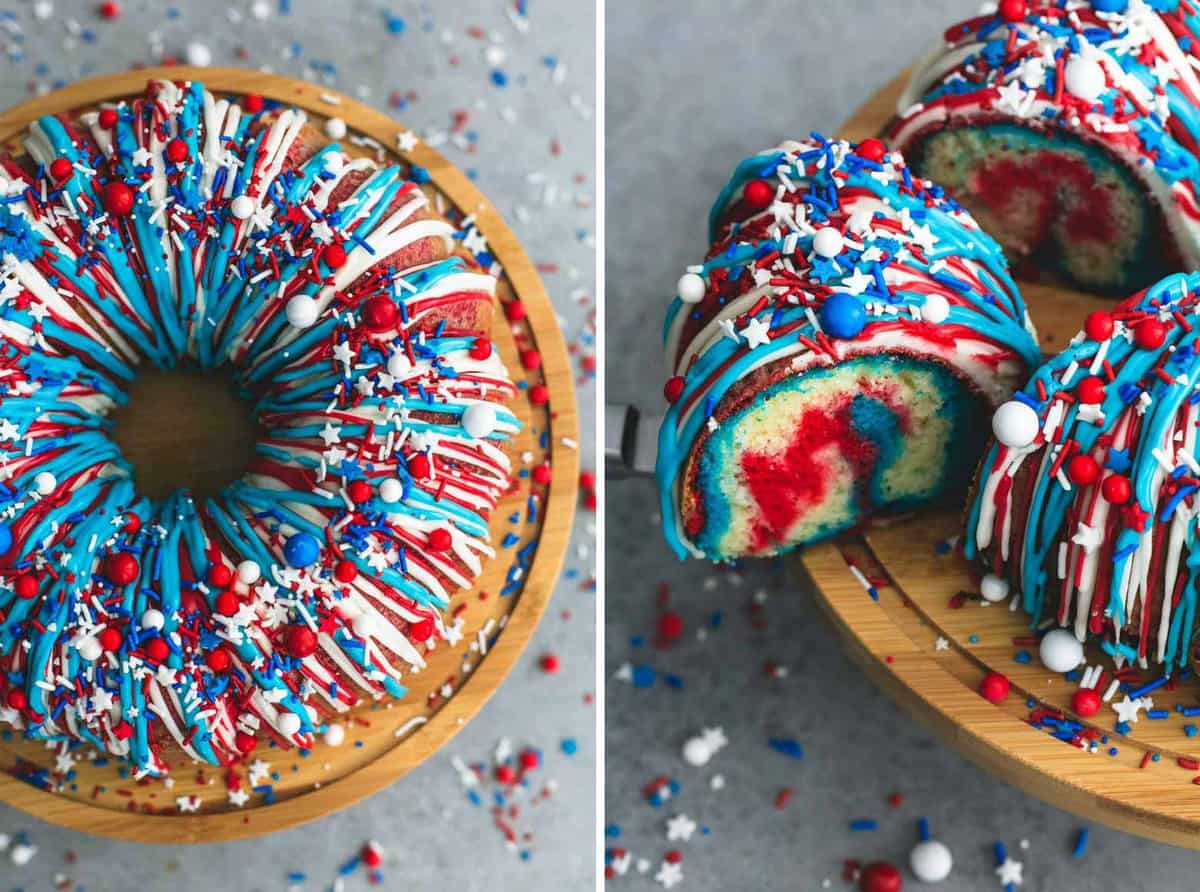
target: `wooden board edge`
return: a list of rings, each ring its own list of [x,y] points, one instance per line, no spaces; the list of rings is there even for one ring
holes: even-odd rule
[[[550,599],[566,558],[578,491],[579,451],[567,443],[578,440],[579,419],[569,355],[550,298],[533,264],[509,226],[477,187],[445,157],[422,142],[411,152],[397,151],[396,137],[408,129],[385,114],[319,85],[256,71],[178,66],[140,69],[83,80],[0,114],[0,133],[16,132],[43,115],[60,113],[139,93],[149,79],[196,80],[219,92],[243,95],[252,92],[324,115],[343,117],[351,131],[375,138],[390,153],[428,170],[435,185],[458,207],[476,213],[479,226],[517,295],[528,305],[528,323],[542,357],[542,369],[550,392],[552,481],[542,508],[542,526],[533,562],[506,627],[485,661],[428,722],[375,761],[332,783],[254,811],[196,815],[153,815],[90,808],[83,802],[41,790],[7,774],[0,774],[0,801],[61,827],[128,841],[167,844],[217,842],[256,836],[306,823],[357,803],[403,777],[448,743],[472,719],[506,679],[530,641]],[[485,690],[477,682],[485,674],[493,680]]]

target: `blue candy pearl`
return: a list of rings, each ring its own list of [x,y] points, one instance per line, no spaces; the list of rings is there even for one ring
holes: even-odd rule
[[[284,556],[290,566],[296,568],[306,567],[316,562],[320,555],[320,543],[315,537],[307,533],[301,532],[288,537],[284,546]]]
[[[850,294],[839,292],[831,295],[821,307],[819,315],[821,326],[826,334],[841,339],[850,339],[858,336],[866,326],[867,320],[866,310],[861,300]]]
[[[1124,13],[1128,5],[1128,0],[1092,0],[1092,5],[1095,10],[1099,12],[1110,13]]]
[[[13,543],[13,536],[10,528],[6,525],[0,524],[0,554],[6,553],[11,547]]]

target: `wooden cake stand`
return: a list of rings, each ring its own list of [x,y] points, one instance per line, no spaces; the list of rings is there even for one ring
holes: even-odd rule
[[[882,688],[958,752],[1021,789],[1081,817],[1162,842],[1200,850],[1200,736],[1188,736],[1200,727],[1200,719],[1181,716],[1175,706],[1200,707],[1200,680],[1192,678],[1153,692],[1154,708],[1171,710],[1167,720],[1149,720],[1144,713],[1126,736],[1114,731],[1117,716],[1108,703],[1089,721],[1071,712],[1071,696],[1078,686],[1041,666],[1026,614],[1009,610],[1007,603],[987,605],[978,598],[978,582],[967,563],[948,546],[962,533],[960,512],[935,512],[873,528],[867,533],[810,549],[797,559],[815,583],[818,599],[845,641],[851,655]],[[1106,305],[1102,299],[1034,283],[1021,284],[1046,352],[1057,352],[1081,327],[1087,312]],[[893,114],[905,80],[903,76],[870,100],[837,134],[853,140],[878,135]],[[1029,724],[1035,709],[1055,710],[1108,736],[1092,754]],[[977,693],[981,680],[991,670],[1005,674],[1013,685],[1007,701],[995,706]],[[1097,648],[1087,647],[1088,663],[1112,669],[1111,659]],[[855,565],[875,588],[876,601],[849,568]],[[1155,678],[1154,669],[1139,673],[1144,682]]]
[[[524,428],[509,450],[516,472],[549,460],[554,474],[549,487],[534,486],[528,473],[521,474],[493,517],[492,536],[497,553],[474,588],[455,597],[450,610],[465,619],[462,640],[453,646],[443,643],[429,655],[427,669],[405,677],[409,693],[402,701],[365,705],[341,720],[347,731],[344,744],[334,747],[319,741],[309,753],[260,746],[254,755],[262,761],[251,784],[248,765],[232,769],[250,798],[241,808],[229,802],[227,771],[174,758],[170,787],[161,780],[135,781],[125,765],[77,750],[73,766],[45,745],[28,742],[12,732],[0,735],[0,800],[51,822],[84,831],[142,842],[170,843],[211,842],[272,832],[321,817],[365,798],[392,783],[433,754],[472,718],[505,678],[529,640],[550,597],[565,556],[574,510],[578,479],[577,418],[571,367],[552,305],[531,261],[498,213],[462,172],[422,142],[410,151],[398,151],[397,138],[407,130],[387,116],[325,88],[289,78],[236,69],[175,67],[139,70],[80,82],[0,115],[0,148],[20,155],[19,136],[39,116],[90,108],[101,102],[140,95],[149,79],[199,80],[221,95],[257,94],[306,110],[319,127],[331,116],[345,120],[350,134],[342,143],[349,153],[372,154],[424,168],[431,178],[426,190],[452,219],[471,215],[503,272],[498,288],[502,300],[522,299],[528,316],[514,325],[498,310],[492,335],[518,384],[545,384],[551,395],[548,405],[532,406],[523,389],[512,407]],[[200,491],[238,476],[255,436],[248,422],[228,421],[231,399],[217,386],[186,387],[150,370],[135,383],[130,406],[115,415],[118,439],[139,472],[138,486],[153,496],[186,484]],[[194,428],[166,429],[159,419],[167,399],[205,424],[228,424],[229,449],[215,453]],[[530,346],[541,352],[540,369],[524,372],[517,351]]]

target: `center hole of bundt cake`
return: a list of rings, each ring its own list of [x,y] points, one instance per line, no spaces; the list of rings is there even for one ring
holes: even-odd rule
[[[115,438],[126,459],[133,465],[138,493],[159,501],[179,489],[189,489],[198,500],[217,495],[223,487],[243,474],[253,458],[257,429],[250,403],[238,397],[229,374],[223,371],[171,370],[143,368],[129,388],[129,404],[113,412]]]

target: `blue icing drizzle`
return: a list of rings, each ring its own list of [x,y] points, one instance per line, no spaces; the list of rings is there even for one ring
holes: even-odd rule
[[[998,246],[940,189],[916,184],[897,155],[889,167],[815,133],[811,140],[756,155],[740,163],[714,205],[709,226],[716,242],[708,260],[690,273],[700,277],[708,291],[698,308],[677,296],[668,310],[664,338],[676,364],[688,345],[676,339],[690,320],[699,326],[720,316],[739,333],[738,339],[714,332],[689,352],[678,393],[660,431],[657,475],[667,541],[681,558],[695,550],[679,524],[680,474],[728,393],[752,371],[783,358],[821,350],[820,307],[828,288],[854,294],[863,304],[869,321],[859,338],[872,338],[881,327],[898,327],[919,343],[919,336],[931,334],[929,321],[922,321],[930,293],[939,299],[927,310],[946,339],[968,336],[988,344],[1012,366],[1013,384],[1022,364],[1030,368],[1041,358],[1024,307]],[[751,181],[763,181],[773,194],[782,184],[785,204],[808,223],[798,228],[765,214],[755,223],[756,211],[745,209],[742,196]],[[854,225],[868,236],[840,239],[835,256],[821,256],[815,250],[815,233],[832,222],[844,230],[857,210]],[[725,307],[752,291],[762,298],[733,316]],[[744,336],[752,324],[777,335],[750,346]],[[952,271],[950,263],[967,265],[974,285]],[[765,288],[751,278],[764,264],[770,275]],[[712,295],[714,281],[720,281],[720,294]],[[816,363],[831,362],[827,351]]]
[[[1187,667],[1195,630],[1197,566],[1194,497],[1200,489],[1189,453],[1173,432],[1189,430],[1185,420],[1200,400],[1194,385],[1200,375],[1200,329],[1196,329],[1200,274],[1172,275],[1120,305],[1109,318],[1116,320],[1114,334],[1099,340],[1081,332],[1064,351],[1039,368],[1017,398],[1035,410],[1042,429],[1055,418],[1055,442],[1095,463],[1100,472],[1092,482],[1077,481],[1066,471],[1054,476],[1055,461],[1040,461],[1046,445],[1040,439],[1027,446],[992,444],[984,460],[980,485],[968,513],[964,552],[969,559],[987,557],[989,565],[1009,575],[1032,626],[1060,610],[1062,581],[1056,568],[1064,546],[1071,562],[1100,550],[1085,578],[1107,586],[1091,596],[1104,620],[1105,646],[1113,653],[1140,656],[1157,637],[1160,651],[1154,655],[1169,669]],[[1179,603],[1172,609],[1164,600],[1165,577],[1149,577],[1155,611],[1171,609],[1165,637],[1152,623],[1143,637],[1140,624],[1145,599],[1129,600],[1140,581],[1150,549],[1167,552],[1164,574],[1174,556],[1181,559]],[[1012,543],[1008,561],[999,560],[996,550],[1007,536],[993,510],[992,486],[1015,473],[1007,463],[1018,460],[1034,474],[1027,496],[1005,499],[1006,512],[1018,511],[1025,524],[1024,535]],[[1102,401],[1094,408],[1077,399],[1081,380],[1098,372],[1104,384]],[[1129,481],[1131,502],[1112,504],[1104,487],[1109,476]],[[1065,618],[1086,632],[1091,626],[1071,575],[1072,608]],[[1163,325],[1162,343],[1138,342],[1138,325]],[[1114,639],[1116,629],[1133,638],[1136,647]]]
[[[0,404],[0,630],[0,721],[17,722],[29,739],[84,741],[130,759],[140,774],[163,774],[162,740],[172,735],[196,758],[219,765],[240,757],[260,725],[274,724],[275,737],[308,746],[325,701],[351,703],[359,692],[404,696],[395,664],[420,664],[419,642],[432,635],[459,581],[469,581],[488,538],[488,514],[507,486],[509,467],[501,449],[521,427],[504,402],[516,394],[496,351],[481,333],[424,321],[446,301],[491,301],[495,282],[462,256],[422,256],[412,269],[389,255],[421,238],[451,243],[454,227],[424,215],[419,191],[397,166],[354,162],[329,145],[274,174],[303,121],[275,108],[232,115],[199,84],[158,83],[144,100],[116,107],[114,126],[42,118],[31,127],[28,144],[36,175],[0,165],[0,369],[6,381]],[[107,411],[128,401],[126,389],[142,359],[167,370],[187,363],[208,371],[228,365],[264,428],[254,468],[201,505],[183,490],[158,503],[137,496],[130,468],[112,438]],[[303,570],[286,566],[282,541],[298,533],[313,537],[319,558]],[[335,241],[360,267],[337,286],[324,249]],[[397,322],[371,331],[358,314],[378,300],[393,307]],[[314,323],[298,327],[283,310],[297,296],[318,304]],[[113,184],[125,184],[134,198],[128,214],[104,204]],[[343,665],[307,659],[317,646],[338,651]],[[347,494],[352,483],[368,484],[368,496],[356,503]],[[48,172],[57,158],[71,162],[66,178]],[[352,175],[337,202],[327,192]]]

